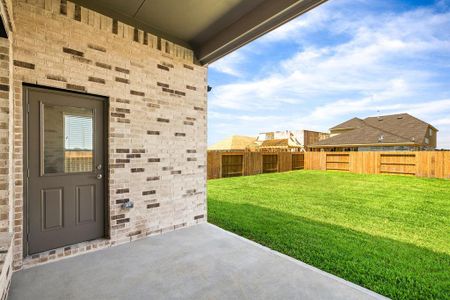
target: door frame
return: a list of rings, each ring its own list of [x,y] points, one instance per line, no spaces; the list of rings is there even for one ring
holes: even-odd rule
[[[103,101],[103,127],[104,145],[103,150],[104,182],[103,186],[104,192],[104,238],[110,239],[109,222],[110,209],[109,204],[109,185],[110,181],[109,162],[109,112],[110,104],[109,97],[63,89],[33,84],[23,83],[22,86],[22,99],[23,135],[23,212],[22,224],[23,226],[23,234],[22,238],[23,242],[23,258],[29,256],[28,251],[28,235],[29,229],[28,206],[28,187],[29,173],[28,162],[29,156],[28,141],[29,135],[28,130],[29,126],[28,111],[29,113],[28,96],[28,90],[38,90],[56,93],[69,93],[82,96],[85,98],[89,98]]]

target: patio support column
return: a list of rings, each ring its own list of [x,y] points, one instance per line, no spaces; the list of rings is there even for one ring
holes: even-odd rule
[[[12,51],[10,35],[10,24],[5,26],[4,19],[9,20],[5,13],[7,10],[2,3],[0,10],[1,14],[0,27],[0,298],[6,300],[12,273],[13,250],[12,249],[12,236],[14,229],[14,225],[13,216],[14,212],[13,197],[14,184],[13,175],[13,129],[14,127],[12,114],[13,110],[12,89],[11,85],[12,79]]]

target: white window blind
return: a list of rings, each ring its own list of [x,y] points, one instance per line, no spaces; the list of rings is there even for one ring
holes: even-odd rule
[[[65,139],[65,150],[93,150],[93,121],[92,117],[88,116],[72,115],[64,115]]]

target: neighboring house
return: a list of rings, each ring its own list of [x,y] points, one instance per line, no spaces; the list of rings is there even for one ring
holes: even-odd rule
[[[290,138],[280,139],[275,139],[265,140],[261,142],[258,142],[257,150],[261,151],[301,151],[303,148],[302,144],[301,144],[293,137],[288,137]]]
[[[309,146],[321,140],[328,138],[330,134],[326,133],[306,130],[299,130],[291,131],[287,130],[285,131],[280,131],[261,133],[259,135],[256,142],[258,144],[258,148],[262,151],[278,150],[291,151],[306,151]]]
[[[309,147],[314,151],[392,151],[435,150],[437,143],[437,134],[438,130],[433,126],[425,122],[406,113],[373,117],[369,117],[364,119],[354,118],[335,126],[330,129],[330,138],[318,142]]]
[[[208,151],[243,151],[254,145],[256,139],[255,137],[243,136],[234,135],[216,143],[208,147]]]
[[[291,131],[285,130],[287,131],[280,131],[260,133],[257,138],[253,137],[234,135],[216,143],[208,147],[208,151],[241,151],[245,150],[252,151],[291,151],[289,152],[298,151],[305,151],[308,146],[316,142],[329,137],[329,133],[326,133],[304,130]]]

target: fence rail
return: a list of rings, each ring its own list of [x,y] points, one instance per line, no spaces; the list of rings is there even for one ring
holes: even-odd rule
[[[208,179],[212,179],[224,177],[254,175],[269,172],[282,172],[301,169],[314,170],[332,170],[364,174],[392,174],[436,178],[450,178],[450,151],[392,152],[281,152],[273,153],[242,151],[230,152],[208,151]],[[233,155],[242,157],[235,159],[229,159]],[[234,165],[226,165],[232,161]],[[242,162],[240,167],[236,162]],[[226,173],[232,169],[232,173]]]

